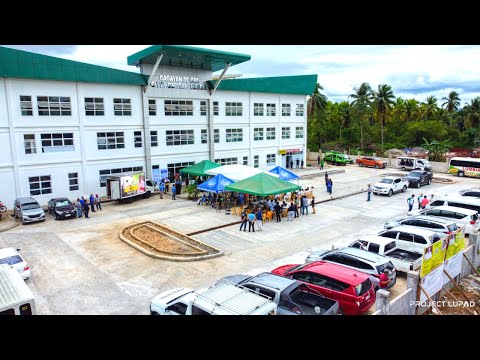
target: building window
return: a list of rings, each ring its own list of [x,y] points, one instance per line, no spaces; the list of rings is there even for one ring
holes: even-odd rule
[[[213,104],[213,108],[214,116],[218,116],[219,114],[219,103],[218,101],[214,101]]]
[[[113,99],[114,111],[114,115],[119,116],[131,116],[131,100],[129,99],[125,99],[115,98]]]
[[[243,165],[249,166],[248,165],[248,156],[244,156],[243,159]]]
[[[202,129],[201,132],[201,143],[203,144],[207,144],[208,142],[208,133],[206,129]]]
[[[276,128],[274,127],[270,128],[266,128],[266,140],[275,140],[276,138]]]
[[[172,180],[173,180],[173,175],[180,172],[181,169],[194,165],[196,163],[193,161],[191,162],[185,162],[179,163],[167,164],[167,169],[169,178]]]
[[[202,116],[206,116],[207,114],[207,102],[205,101],[200,101],[200,115]]]
[[[25,154],[35,154],[36,152],[36,148],[35,135],[33,134],[24,134],[24,144]]]
[[[254,128],[254,141],[263,141],[264,139],[264,128]]]
[[[269,164],[275,164],[276,162],[276,154],[267,154],[266,157],[266,163]]]
[[[37,96],[37,104],[40,116],[71,116],[71,106],[70,97],[55,97]]]
[[[55,152],[60,152],[73,151],[75,150],[74,146],[73,133],[55,133],[51,134],[41,134],[42,148],[42,153]]]
[[[304,116],[304,104],[296,104],[296,116]]]
[[[282,127],[282,139],[290,139],[290,127]]]
[[[276,116],[276,104],[268,104],[266,105],[267,107],[267,116]]]
[[[151,147],[157,147],[158,145],[158,132],[156,131],[150,131],[151,143]]]
[[[219,129],[214,129],[214,143],[218,143],[220,142],[220,138]]]
[[[254,168],[259,168],[259,155],[254,155]]]
[[[236,157],[232,157],[234,158],[227,158],[219,159],[215,159],[215,162],[223,166],[224,165],[234,165],[238,164],[238,158]]]
[[[32,103],[31,96],[20,96],[20,98],[21,112],[22,116],[32,116],[33,114],[33,108]]]
[[[140,131],[134,131],[134,146],[135,148],[139,148],[143,147],[142,134],[142,132]]]
[[[193,101],[177,100],[164,100],[165,115],[168,116],[193,116],[193,112],[194,108],[193,105]]]
[[[52,193],[51,178],[51,176],[38,176],[36,177],[29,177],[30,193],[31,196],[39,195],[48,194]]]
[[[104,99],[102,98],[85,98],[84,100],[85,102],[85,106],[86,116],[104,116]]]
[[[149,115],[152,116],[156,116],[157,111],[156,100],[154,99],[149,99]]]
[[[262,103],[254,103],[254,116],[264,116],[264,104]]]
[[[100,183],[100,187],[106,187],[106,180],[107,176],[113,174],[129,172],[134,171],[143,171],[143,166],[138,166],[140,167],[134,167],[120,168],[112,169],[100,170],[99,173]]]
[[[282,104],[282,116],[291,116],[291,105],[289,104]]]
[[[304,138],[304,128],[302,127],[296,127],[296,138]]]
[[[194,130],[167,130],[166,133],[166,146],[188,145],[193,145],[194,143]]]
[[[116,149],[125,148],[124,132],[98,132],[97,135],[97,145],[99,150],[112,149]]]
[[[241,102],[226,102],[225,111],[226,116],[242,116],[242,110],[243,110]]]
[[[243,129],[239,128],[241,129],[226,129],[226,142],[243,142]]]
[[[79,190],[78,179],[78,173],[70,173],[68,174],[69,182],[69,187],[70,191],[75,191]]]

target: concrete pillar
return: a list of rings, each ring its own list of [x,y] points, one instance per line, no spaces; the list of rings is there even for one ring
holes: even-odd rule
[[[418,285],[420,280],[420,276],[418,271],[409,271],[407,274],[407,281],[406,288],[408,289],[412,289],[410,301],[416,301],[418,296],[417,292],[418,290]],[[415,306],[409,306],[409,310],[408,315],[415,315]]]
[[[473,245],[473,250],[472,263],[477,269],[480,265],[480,234],[470,234],[469,239],[469,245]]]
[[[377,310],[381,310],[382,315],[389,315],[389,304],[390,292],[382,289],[378,289],[376,293],[376,300],[375,305]]]
[[[388,161],[388,166],[391,167],[392,165],[392,154],[389,154]]]

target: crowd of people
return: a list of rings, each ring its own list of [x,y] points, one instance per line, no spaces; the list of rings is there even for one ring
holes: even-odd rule
[[[77,218],[81,218],[83,215],[85,218],[89,218],[89,213],[91,209],[92,212],[96,212],[98,210],[102,210],[101,201],[101,200],[98,194],[97,193],[94,197],[93,193],[92,193],[87,201],[83,195],[81,198],[77,198],[77,200],[75,204],[76,212],[77,210]]]

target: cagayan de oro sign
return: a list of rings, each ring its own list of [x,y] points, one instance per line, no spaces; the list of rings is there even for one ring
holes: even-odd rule
[[[150,82],[150,87],[163,88],[185,89],[198,90],[208,90],[208,86],[206,82],[201,83],[199,78],[185,76],[163,75],[159,75],[158,80],[154,80]]]

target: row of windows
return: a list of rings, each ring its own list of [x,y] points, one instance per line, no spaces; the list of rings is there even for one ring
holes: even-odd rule
[[[37,96],[37,106],[39,116],[71,116],[71,101],[70,97],[51,96]],[[164,100],[164,112],[165,116],[194,116],[194,110],[193,101],[185,100]],[[105,116],[104,98],[85,97],[84,99],[86,116]],[[132,112],[131,99],[119,98],[113,98],[114,115],[119,116],[131,116]],[[266,116],[276,116],[276,103],[254,103],[254,116],[265,116],[265,108],[266,110]],[[243,106],[242,102],[225,102],[225,116],[243,116]],[[21,114],[25,116],[33,116],[33,105],[32,96],[20,95]],[[149,99],[149,115],[153,116],[157,116],[157,105],[155,99]],[[291,116],[291,104],[281,104],[281,112],[282,116]],[[207,101],[200,101],[200,116],[207,116]],[[304,116],[304,104],[296,104],[295,116]],[[219,116],[219,101],[213,102],[213,110],[214,116]]]
[[[227,158],[215,159],[215,162],[223,166],[224,165],[234,165],[238,164],[238,158],[236,157],[230,157],[232,158]],[[275,164],[276,162],[276,154],[267,154],[266,157],[266,163],[269,164]],[[259,167],[259,155],[254,155],[254,167],[257,168]],[[248,165],[248,156],[244,156],[242,160],[243,165]]]
[[[30,195],[32,196],[48,194],[52,194],[52,183],[50,175],[46,175],[40,176],[29,177],[29,183]],[[69,191],[75,191],[79,190],[78,177],[78,173],[68,173],[69,187]]]
[[[55,152],[75,151],[74,142],[73,133],[49,133],[47,134],[41,134],[42,153]],[[37,152],[36,145],[35,134],[24,134],[24,146],[25,154],[34,154]]]

